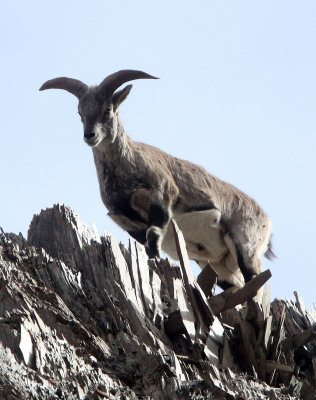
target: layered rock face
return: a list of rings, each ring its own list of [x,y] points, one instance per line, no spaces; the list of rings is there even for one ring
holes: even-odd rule
[[[99,236],[96,230],[85,225],[69,207],[57,205],[52,208],[44,210],[32,220],[26,241],[21,235],[7,234],[0,230],[0,399],[155,399],[273,399],[310,398],[315,383],[316,353],[313,345],[315,317],[304,308],[303,302],[274,301],[266,319],[262,323],[262,333],[267,335],[266,350],[270,357],[279,331],[275,359],[265,357],[264,380],[255,370],[247,355],[239,355],[242,343],[238,342],[238,328],[252,332],[248,325],[261,327],[254,315],[250,319],[249,306],[239,310],[234,309],[215,315],[205,294],[192,276],[185,263],[178,266],[168,260],[148,261],[143,246],[131,241],[128,247],[118,243],[111,235]],[[284,358],[280,343],[287,346],[289,359]],[[256,336],[249,339],[259,341],[260,329],[253,328]],[[282,332],[277,323],[283,319]],[[243,342],[245,354],[248,347]],[[254,353],[255,363],[259,356]]]

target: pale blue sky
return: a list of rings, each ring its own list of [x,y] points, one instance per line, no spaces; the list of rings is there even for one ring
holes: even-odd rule
[[[274,245],[278,258],[274,263],[264,262],[272,271],[271,285],[273,297],[292,297],[293,290],[300,292],[309,307],[315,301],[316,195],[315,189],[316,101],[316,5],[315,1],[188,1],[181,0],[167,1],[41,1],[30,0],[17,2],[2,2],[0,19],[1,61],[1,139],[0,156],[1,182],[0,225],[6,231],[26,233],[33,214],[58,202],[66,204],[75,209],[87,224],[95,222],[100,232],[109,231],[126,243],[128,236],[111,222],[101,201],[91,150],[83,141],[81,123],[77,113],[77,99],[64,91],[38,92],[40,85],[48,79],[59,76],[78,78],[89,84],[99,83],[105,76],[120,69],[139,69],[162,78],[157,81],[136,81],[128,99],[121,108],[121,115],[127,132],[133,139],[155,145],[172,154],[202,165],[211,173],[235,185],[256,199],[273,221]]]

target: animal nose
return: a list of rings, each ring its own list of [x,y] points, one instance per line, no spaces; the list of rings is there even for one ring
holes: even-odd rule
[[[93,131],[87,131],[85,132],[84,133],[84,138],[89,140],[90,139],[94,137],[95,136],[95,132]]]

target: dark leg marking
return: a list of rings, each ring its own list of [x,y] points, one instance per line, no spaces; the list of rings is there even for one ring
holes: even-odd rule
[[[136,241],[144,245],[146,242],[146,230],[141,230],[137,231],[128,231],[128,234],[133,237]]]
[[[251,280],[256,274],[256,272],[254,271],[245,263],[244,258],[241,253],[239,249],[235,246],[237,255],[237,259],[239,267],[243,275],[245,282],[247,282]]]
[[[228,289],[232,287],[233,287],[235,286],[227,281],[223,280],[219,280],[218,279],[217,284],[220,288],[224,290]]]
[[[244,278],[245,282],[246,283],[252,279],[257,273],[256,272],[253,268],[252,265],[248,265],[245,261],[244,257],[242,253],[238,244],[238,241],[235,234],[233,233],[233,229],[224,221],[222,221],[222,224],[224,228],[225,228],[229,235],[232,240],[236,250],[237,260],[239,268]]]
[[[133,209],[130,205],[129,200],[123,199],[120,203],[115,206],[114,212],[118,214],[122,214],[128,218],[129,220],[142,223],[146,223],[147,221],[141,216],[139,212]]]
[[[167,223],[169,219],[169,215],[168,212],[160,205],[154,203],[150,205],[149,212],[148,223],[148,227],[152,226],[156,226],[160,228],[164,228],[162,227]]]
[[[149,235],[148,236],[147,244],[145,248],[146,250],[146,252],[149,258],[152,258],[159,257],[159,253],[157,243],[158,245],[159,236],[155,231],[151,231]]]
[[[211,202],[210,202],[207,204],[194,207],[186,207],[185,212],[203,211],[207,211],[213,209],[219,209]]]
[[[156,227],[161,229],[165,226],[169,219],[169,215],[167,211],[161,205],[156,203],[152,203],[149,208],[148,223],[148,228]],[[151,258],[159,256],[158,242],[160,237],[159,233],[154,229],[148,230],[147,238],[147,242],[146,251],[149,257]]]

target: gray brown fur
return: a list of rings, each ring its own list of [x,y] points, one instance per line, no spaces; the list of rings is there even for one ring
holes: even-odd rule
[[[267,251],[271,256],[270,237],[271,223],[265,213],[254,200],[233,186],[211,175],[203,168],[188,161],[181,160],[149,145],[132,141],[126,134],[120,118],[118,108],[128,95],[132,85],[115,92],[122,83],[135,79],[154,79],[154,77],[140,71],[124,70],[108,76],[99,86],[89,87],[79,81],[67,78],[57,78],[46,82],[40,90],[53,88],[64,89],[75,95],[79,100],[78,110],[81,116],[84,128],[84,139],[92,148],[100,187],[101,197],[112,219],[139,241],[146,245],[147,252],[150,257],[161,257],[161,247],[173,257],[177,257],[169,223],[171,218],[175,218],[183,232],[186,240],[189,256],[198,262],[202,268],[209,260],[219,275],[220,280],[228,283],[235,287],[239,287],[254,276],[262,271],[261,257]]]

